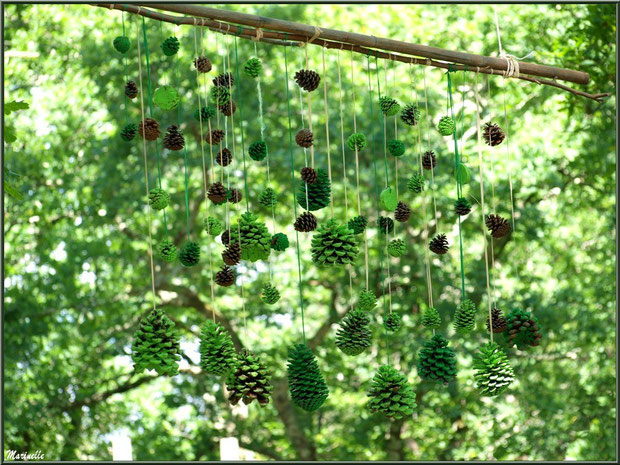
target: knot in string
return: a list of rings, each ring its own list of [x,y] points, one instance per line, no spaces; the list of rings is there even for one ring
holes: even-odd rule
[[[255,42],[259,42],[263,37],[263,32],[261,28],[256,28],[256,36],[251,38],[251,40]]]

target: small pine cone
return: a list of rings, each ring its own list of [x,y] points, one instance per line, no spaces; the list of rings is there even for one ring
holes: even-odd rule
[[[387,249],[388,249],[388,254],[393,257],[399,257],[403,255],[406,251],[406,247],[405,242],[401,239],[394,239],[389,242]]]
[[[289,240],[287,236],[283,233],[277,233],[272,236],[271,243],[271,249],[278,251],[282,251],[286,250],[289,246]]]
[[[230,101],[223,105],[219,105],[218,108],[225,116],[229,117],[236,112],[236,104],[233,99],[230,99]]]
[[[456,130],[456,126],[455,122],[453,118],[449,116],[445,116],[440,119],[437,127],[440,134],[444,136],[449,136],[453,134]]]
[[[514,379],[514,371],[510,365],[509,361],[503,350],[495,343],[490,342],[481,347],[478,354],[475,356],[472,364],[475,371],[474,377],[477,383],[477,388],[481,391],[483,395],[492,396],[496,396],[505,391]]]
[[[248,149],[248,153],[251,158],[256,161],[261,161],[267,157],[268,151],[267,145],[265,141],[261,140],[251,144]]]
[[[423,154],[422,161],[422,165],[424,169],[429,170],[430,170],[436,167],[437,163],[436,157],[433,151],[429,150]]]
[[[372,290],[368,290],[364,288],[360,292],[358,302],[357,309],[367,312],[373,310],[376,306],[377,302],[377,298]]]
[[[149,141],[155,140],[159,137],[160,133],[159,128],[159,123],[155,120],[150,118],[146,118],[142,121],[141,121],[138,128],[140,136]]]
[[[430,380],[440,382],[446,385],[451,381],[455,379],[457,371],[454,351],[448,345],[448,341],[442,336],[437,333],[431,340],[426,342],[418,355],[418,374],[424,380]]]
[[[231,73],[227,72],[229,73],[223,73],[213,78],[212,82],[214,86],[218,86],[228,88],[232,87],[234,84],[234,78],[233,78]]]
[[[341,322],[336,334],[336,345],[345,354],[354,356],[358,355],[371,346],[371,341],[372,335],[370,327],[370,319],[363,310],[355,309],[347,314]]]
[[[310,212],[304,212],[297,218],[294,224],[294,229],[300,232],[309,232],[314,231],[317,227],[318,223],[316,217]]]
[[[494,334],[495,333],[501,333],[507,330],[507,323],[506,319],[503,314],[502,310],[498,308],[493,308],[491,312],[491,321]],[[488,331],[490,329],[489,318],[487,318],[486,326]]]
[[[200,257],[200,247],[198,243],[194,242],[188,242],[181,250],[178,255],[179,260],[183,266],[187,267],[191,267],[196,265],[199,261]]]
[[[471,211],[471,204],[466,198],[460,197],[455,201],[454,208],[456,214],[460,216],[468,215]]]
[[[276,205],[277,201],[277,195],[274,189],[270,187],[266,187],[261,193],[258,200],[260,204],[266,207],[272,207]]]
[[[308,129],[302,129],[296,134],[295,139],[297,144],[302,147],[307,148],[311,147],[313,144],[313,132]]]
[[[403,155],[405,152],[405,144],[401,141],[397,139],[391,139],[388,144],[388,149],[391,155],[395,157],[399,157]]]
[[[218,164],[222,166],[227,166],[231,163],[232,159],[232,155],[231,151],[227,148],[223,148],[220,152],[218,152],[215,159]]]
[[[221,221],[214,217],[210,216],[204,220],[205,230],[209,235],[213,236],[217,236],[221,234],[224,230],[224,226]]]
[[[226,230],[222,233],[220,238],[223,245],[227,246],[230,242],[231,233],[229,229],[227,230]]]
[[[131,80],[127,82],[127,83],[124,90],[126,96],[132,99],[136,98],[138,94],[138,88],[135,82]]]
[[[304,90],[308,92],[315,91],[313,90],[317,89],[320,82],[320,77],[318,73],[312,70],[303,69],[295,72],[294,78],[297,84]]]
[[[229,287],[235,283],[236,276],[234,270],[228,266],[224,265],[216,274],[215,279],[216,284],[223,287]]]
[[[394,213],[394,217],[397,221],[401,222],[405,222],[409,219],[411,212],[410,207],[405,203],[401,201],[399,201]]]
[[[488,229],[490,233],[493,238],[500,238],[506,236],[511,230],[511,226],[509,222],[501,216],[493,214],[487,215],[486,224]]]
[[[133,123],[128,123],[122,130],[120,134],[122,139],[127,142],[133,140],[137,132],[137,126]]]
[[[360,234],[364,232],[367,226],[368,220],[363,216],[358,216],[351,218],[348,222],[348,228],[352,230],[354,234]]]
[[[243,70],[244,68],[244,73],[248,76],[253,78],[257,78],[260,74],[262,70],[262,63],[260,59],[255,57],[251,57],[253,58],[248,59],[245,64]]]
[[[394,222],[391,218],[382,216],[378,218],[377,224],[379,231],[383,234],[388,234],[393,232],[394,228]]]
[[[226,203],[228,196],[228,192],[226,188],[223,184],[219,182],[214,182],[209,188],[207,194],[208,198],[216,205]]]
[[[194,59],[194,65],[197,70],[201,73],[206,73],[212,70],[212,64],[208,58],[204,56],[200,56],[200,57]]]
[[[366,147],[367,143],[366,137],[361,133],[353,133],[348,137],[347,141],[347,145],[349,149],[353,151],[357,150],[358,152],[362,150]]]
[[[167,128],[167,131],[163,139],[163,146],[167,149],[173,151],[178,151],[183,149],[185,145],[184,138],[182,132],[177,125],[172,125]]]
[[[157,245],[156,250],[158,257],[165,261],[170,263],[174,262],[177,258],[178,254],[178,249],[170,239],[164,239]]]
[[[269,305],[273,305],[273,304],[277,303],[280,298],[280,294],[276,287],[272,286],[271,284],[267,284],[267,285],[263,287],[261,297],[260,297],[263,302]]]
[[[418,123],[420,116],[420,110],[416,104],[407,104],[401,113],[401,120],[406,124],[410,126],[414,126]]]
[[[179,40],[175,37],[168,37],[161,45],[162,51],[166,56],[170,56],[175,55],[178,51],[180,47]]]
[[[124,36],[119,36],[114,39],[113,44],[115,48],[118,52],[123,54],[127,52],[129,50],[130,46],[130,41],[128,37]]]
[[[212,145],[217,145],[221,143],[225,136],[225,134],[223,130],[218,129],[214,129],[206,133],[205,140],[206,142]]]
[[[195,110],[194,114],[194,118],[198,121],[202,120],[204,124],[207,120],[208,120],[216,115],[216,111],[213,107],[207,106],[203,106],[200,108]]]
[[[424,311],[421,321],[423,326],[433,329],[439,328],[441,324],[441,318],[437,310],[434,307],[430,307]]]
[[[301,169],[301,179],[307,184],[313,184],[317,181],[318,177],[318,175],[316,171],[311,167],[305,167]]]
[[[228,201],[231,203],[235,204],[241,202],[243,196],[242,192],[238,189],[234,188],[230,188],[228,192]]]
[[[421,193],[424,188],[425,180],[424,176],[420,173],[415,172],[409,180],[407,186],[409,190],[414,193]]]
[[[441,255],[447,253],[449,249],[449,244],[445,234],[438,234],[430,241],[429,245],[429,249],[433,252]]]
[[[164,190],[158,187],[151,189],[148,196],[150,205],[153,209],[157,210],[161,210],[165,208],[169,205],[170,195]]]
[[[486,144],[492,146],[496,146],[502,143],[505,137],[504,131],[502,130],[500,126],[494,123],[486,123],[484,127],[483,136]]]
[[[391,313],[384,319],[383,326],[390,332],[395,332],[399,330],[401,326],[402,320],[401,316],[396,313]]]
[[[211,89],[211,93],[210,95],[211,99],[218,107],[224,105],[229,102],[231,97],[229,89],[225,87],[221,86],[216,86]]]
[[[504,333],[507,341],[510,346],[516,344],[519,349],[523,349],[529,346],[539,346],[542,336],[537,319],[529,312],[518,309],[514,309],[506,316],[507,327],[507,331]]]
[[[223,260],[226,265],[233,266],[238,264],[241,260],[241,250],[239,242],[234,242],[229,244],[227,248],[223,251],[221,255]]]
[[[369,398],[367,408],[373,413],[378,412],[389,418],[398,420],[411,417],[416,406],[416,396],[412,386],[407,380],[406,376],[400,373],[393,367],[386,365],[382,365],[374,376],[369,391],[366,393]]]
[[[268,404],[273,388],[269,379],[269,374],[257,357],[245,350],[243,350],[237,357],[236,368],[229,375],[226,382],[226,386],[229,393],[229,403],[235,406],[241,399],[246,406],[255,400],[262,406]]]
[[[393,116],[397,114],[400,110],[400,105],[394,98],[387,96],[382,96],[379,100],[380,109],[384,115],[389,116]]]
[[[462,303],[455,312],[453,326],[457,332],[467,332],[472,331],[475,327],[475,317],[477,309],[472,300],[466,299]]]

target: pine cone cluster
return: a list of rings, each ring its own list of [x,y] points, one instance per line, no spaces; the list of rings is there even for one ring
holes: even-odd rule
[[[354,262],[359,252],[354,233],[345,225],[338,224],[334,219],[330,219],[326,224],[319,227],[311,242],[312,261],[320,266],[340,266],[349,264]]]
[[[436,156],[432,150],[428,150],[423,154],[422,159],[422,164],[423,168],[427,170],[431,170],[435,168],[437,164]]]
[[[272,286],[270,283],[263,287],[261,296],[261,300],[268,305],[272,305],[278,302],[280,298],[280,294],[276,287]]]
[[[391,139],[388,143],[388,149],[390,154],[395,157],[399,157],[403,155],[405,152],[405,144],[401,141],[397,139]]]
[[[494,396],[501,394],[514,380],[514,372],[504,351],[495,343],[490,342],[481,347],[478,354],[474,356],[473,365],[475,372],[474,377],[477,383],[477,387],[483,395]]]
[[[138,128],[140,136],[149,141],[155,140],[159,137],[160,133],[159,128],[159,123],[155,120],[150,118],[146,118],[141,121]]]
[[[428,328],[435,329],[440,327],[441,323],[441,319],[439,314],[435,307],[429,307],[423,313],[421,321],[423,326]]]
[[[172,125],[167,128],[167,131],[163,139],[163,146],[167,149],[173,151],[178,151],[183,149],[185,145],[184,138],[182,132],[177,125]]]
[[[394,212],[394,217],[397,221],[402,222],[406,222],[410,218],[411,210],[409,206],[405,203],[401,201],[399,201]]]
[[[440,255],[448,253],[449,248],[449,244],[445,234],[442,233],[437,235],[430,241],[429,245],[429,249],[433,252]]]
[[[234,204],[239,203],[243,199],[243,195],[241,191],[241,190],[234,188],[230,188],[228,191],[228,200],[229,202]]]
[[[395,257],[399,257],[404,254],[406,250],[406,246],[404,241],[400,239],[394,239],[389,242],[387,249],[390,256]]]
[[[245,74],[250,77],[255,78],[259,76],[262,71],[262,63],[260,59],[256,57],[251,57],[253,58],[248,59],[244,65],[243,69]]]
[[[248,153],[251,158],[256,161],[261,161],[267,157],[268,151],[266,142],[262,140],[251,143],[248,149]]]
[[[222,204],[226,202],[228,198],[228,192],[225,186],[220,182],[216,182],[211,184],[207,192],[207,196],[215,205]]]
[[[312,70],[303,69],[295,72],[294,78],[297,84],[304,90],[308,92],[313,91],[318,88],[320,81],[320,77],[318,73]]]
[[[178,257],[182,265],[186,267],[190,267],[194,266],[199,263],[200,255],[200,247],[198,243],[189,241],[181,250]]]
[[[232,242],[225,248],[221,255],[223,260],[226,265],[233,266],[238,264],[241,260],[241,248],[238,242]]]
[[[278,251],[285,251],[289,246],[289,240],[285,233],[277,233],[272,236],[271,243],[271,249]]]
[[[494,333],[500,333],[505,332],[508,328],[506,319],[503,314],[502,310],[494,307],[491,311],[491,318],[492,328]],[[486,326],[488,331],[492,330],[488,317],[487,319]]]
[[[454,205],[454,210],[456,214],[460,216],[464,216],[470,213],[472,205],[471,204],[467,199],[463,197],[459,197],[456,201]]]
[[[299,131],[296,135],[295,138],[297,144],[302,147],[307,148],[311,147],[313,144],[313,133],[309,129],[305,128]]]
[[[175,55],[178,51],[180,47],[179,40],[175,37],[170,37],[165,39],[161,46],[163,52],[166,56],[170,56]]]
[[[125,94],[128,98],[133,99],[137,97],[138,93],[138,88],[135,82],[131,80],[126,83],[124,91]]]
[[[211,99],[218,107],[224,105],[230,101],[231,97],[229,89],[226,87],[220,86],[216,86],[211,88]]]
[[[510,222],[498,215],[491,214],[486,217],[486,225],[490,233],[493,238],[500,238],[505,236],[510,233],[511,229]]]
[[[224,147],[223,149],[218,152],[215,159],[218,164],[222,166],[227,166],[231,163],[232,159],[232,153],[228,148]]]
[[[518,309],[514,309],[507,315],[506,319],[508,330],[505,334],[506,340],[510,346],[516,344],[519,349],[524,349],[528,346],[539,346],[542,335],[539,330],[537,319],[529,312]]]
[[[361,133],[352,133],[347,139],[347,145],[350,150],[355,151],[355,150],[360,151],[366,147],[367,143],[366,137]]]
[[[370,319],[364,311],[356,309],[347,314],[343,319],[336,333],[336,345],[342,352],[348,355],[358,355],[371,346],[371,340]]]
[[[356,216],[348,220],[348,227],[352,230],[354,234],[362,234],[365,230],[367,226],[368,221],[365,216]]]
[[[400,116],[402,121],[409,126],[415,126],[419,122],[420,114],[420,110],[416,104],[408,104],[403,109]]]
[[[201,73],[206,73],[212,70],[212,64],[208,58],[204,56],[200,56],[200,57],[195,58],[193,63],[194,63],[195,68]]]
[[[380,233],[384,234],[388,234],[393,232],[394,228],[394,222],[391,218],[387,217],[380,216],[377,222],[378,230],[379,228]]]
[[[233,115],[236,111],[236,105],[235,101],[231,98],[227,103],[220,105],[218,105],[218,109],[222,112],[223,115],[229,117]]]
[[[477,309],[472,300],[466,299],[461,304],[457,309],[454,316],[454,320],[453,324],[454,328],[457,332],[467,332],[472,331],[475,327],[475,317]]]
[[[170,239],[163,239],[156,247],[156,252],[159,258],[169,263],[173,262],[177,259],[178,255],[178,249]]]
[[[316,171],[311,167],[306,166],[308,167],[303,167],[300,172],[302,181],[306,184],[314,184],[318,179],[318,175]]]
[[[128,37],[124,36],[117,36],[113,41],[113,45],[114,47],[119,53],[124,54],[129,50],[130,46],[130,41]]]
[[[139,373],[146,369],[149,370],[154,370],[160,375],[175,376],[178,372],[178,362],[181,358],[180,353],[180,344],[173,330],[174,324],[160,309],[153,309],[140,323],[139,327],[134,334],[132,346],[132,356],[135,371]]]
[[[154,188],[150,190],[148,198],[149,199],[149,203],[152,208],[156,210],[161,210],[165,208],[169,205],[170,196],[166,191],[160,188]]]
[[[202,326],[199,349],[200,355],[200,367],[206,373],[219,376],[226,375],[235,367],[236,355],[234,345],[231,336],[221,324],[208,320]]]
[[[414,172],[407,184],[408,190],[414,193],[420,193],[423,191],[425,183],[425,177],[420,173]]]
[[[317,228],[318,224],[316,217],[312,213],[308,212],[304,212],[298,217],[294,223],[294,230],[301,232],[309,232],[313,231]]]
[[[382,96],[379,100],[380,109],[384,115],[389,116],[393,116],[397,114],[400,110],[400,105],[394,98],[387,96]]]
[[[297,200],[299,205],[306,210],[315,211],[323,208],[329,205],[331,193],[331,187],[328,175],[323,169],[317,169],[317,181],[308,185],[300,185],[297,194]]]
[[[437,333],[431,340],[426,342],[419,353],[418,362],[418,373],[423,380],[432,380],[447,384],[455,378],[457,373],[455,356],[454,352],[448,345],[448,341],[442,336]]]
[[[329,395],[329,391],[312,350],[304,344],[295,344],[290,351],[287,368],[287,374],[290,393],[292,401],[304,410],[310,412],[314,411],[321,407]]]
[[[223,130],[218,129],[214,129],[206,133],[205,140],[205,141],[211,145],[218,145],[224,140],[225,134]]]
[[[235,370],[230,372],[226,382],[226,386],[229,393],[229,402],[234,406],[241,400],[247,405],[256,399],[261,406],[268,404],[273,386],[270,384],[268,372],[257,357],[245,350],[238,355]]]
[[[394,368],[388,365],[382,365],[373,378],[370,389],[367,394],[369,398],[368,407],[372,413],[379,412],[390,418],[396,419],[400,419],[411,416],[416,407],[415,394],[412,387],[408,382],[405,376],[400,373]]]
[[[216,284],[223,287],[228,287],[234,284],[236,279],[236,275],[234,270],[228,266],[224,265],[220,269],[216,274],[215,279]]]
[[[212,79],[212,82],[215,87],[223,87],[227,89],[230,89],[233,85],[234,87],[234,79],[231,73],[229,72],[228,72],[226,73],[219,74],[219,75]]]
[[[224,226],[221,221],[214,217],[210,216],[204,220],[205,230],[209,235],[213,236],[217,236],[221,234],[224,230]]]
[[[203,124],[204,123],[208,120],[216,115],[216,111],[213,107],[207,106],[203,106],[200,108],[195,110],[194,114],[194,118],[198,121],[202,120]]]
[[[260,204],[266,207],[272,207],[276,205],[277,201],[277,195],[274,189],[270,187],[266,187],[261,193],[258,200]]]
[[[240,239],[241,255],[242,259],[254,262],[268,258],[271,251],[271,237],[265,224],[259,221],[257,216],[249,211],[242,214],[237,224],[232,231],[239,231]]]
[[[372,290],[362,289],[360,292],[358,302],[357,309],[362,310],[360,311],[368,312],[372,310],[376,307],[377,302],[377,298]]]
[[[400,314],[394,313],[390,313],[384,320],[383,324],[384,328],[391,332],[395,332],[399,330],[401,326],[402,322],[402,318]]]
[[[505,137],[504,132],[499,125],[490,122],[485,124],[483,132],[483,137],[487,145],[492,146],[496,146],[502,143]]]
[[[133,140],[137,132],[137,128],[136,124],[132,123],[128,123],[122,130],[120,134],[122,139],[127,142]]]
[[[453,118],[449,116],[445,116],[440,119],[437,127],[440,134],[444,136],[449,136],[453,134],[456,130],[456,126],[455,122]]]

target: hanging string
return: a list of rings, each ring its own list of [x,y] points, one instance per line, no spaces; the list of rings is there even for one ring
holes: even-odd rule
[[[234,37],[235,64],[237,80],[238,83],[237,88],[237,104],[239,111],[239,126],[241,134],[241,138],[243,159],[243,166],[244,186],[246,202],[246,211],[249,211],[249,198],[247,184],[247,180],[246,159],[244,138],[243,119],[240,85],[239,60],[238,57],[237,36]]]
[[[394,172],[395,180],[395,190],[396,196],[398,199],[399,192],[398,179],[399,181],[398,173],[399,161],[399,157],[394,157],[395,169],[395,174]],[[393,96],[396,90],[395,62],[393,61],[391,62],[392,76],[392,86],[391,88]],[[397,117],[394,117],[394,137],[397,141],[398,137],[398,132]]]
[[[477,142],[477,147],[479,162],[480,190],[481,221],[485,262],[486,283],[487,291],[487,298],[489,317],[489,330],[491,343],[493,341],[493,328],[492,309],[489,271],[489,267],[486,236],[485,225],[485,214],[484,191],[484,183],[483,162],[481,146],[481,134],[480,111],[480,106],[478,90],[478,72],[476,72],[475,79],[474,91],[476,103]]]
[[[302,90],[300,86],[298,86],[300,106],[300,115],[301,117],[302,129],[305,129],[304,104],[303,96],[302,94]],[[306,206],[310,205],[309,204],[309,200],[308,185],[304,183],[305,194]],[[304,159],[304,166],[308,166],[307,150],[306,147],[303,147]],[[304,66],[304,62],[305,60],[303,54],[301,58],[302,60],[302,69]],[[312,168],[314,168],[314,157],[312,160]]]
[[[332,183],[332,176],[331,163],[330,150],[329,127],[328,109],[327,102],[327,81],[325,78],[325,46],[322,49],[322,68],[323,82],[324,104],[325,125],[326,135],[326,142],[328,165],[328,175],[331,185]],[[333,192],[330,196],[330,206],[331,214],[332,220],[334,216],[333,203]],[[345,189],[345,212],[346,210],[346,191]],[[342,149],[344,150],[344,144]],[[343,155],[344,158],[344,151]]]
[[[491,159],[492,151],[487,149],[487,155],[491,160],[491,192],[492,196],[491,200],[492,204],[492,210],[493,214],[496,214],[495,184],[495,165],[494,160]],[[494,249],[494,239],[491,235],[490,243],[491,247],[491,274],[495,271]],[[492,279],[492,291],[493,305],[497,304],[496,303],[496,292],[495,281],[496,280]],[[490,80],[487,75],[487,91],[489,103],[491,102],[491,97]]]
[[[125,124],[129,124],[128,107],[128,102],[126,93],[124,91],[124,102]],[[127,83],[129,82],[129,78],[127,58],[126,54],[123,54],[123,60],[125,72],[125,82]],[[123,36],[127,36],[126,35],[124,20],[124,11],[121,11],[122,25],[122,32]]]
[[[426,69],[427,68],[423,67],[423,82],[424,88],[425,110],[426,115],[427,135],[427,150],[431,151],[430,132],[431,125],[430,122],[430,116],[428,106],[428,101],[426,79]],[[431,172],[431,190],[434,209],[435,224],[435,228],[438,233],[440,232],[437,210],[435,193],[434,176],[434,170],[430,170]],[[421,172],[423,171],[421,168]]]
[[[386,128],[386,118],[382,111],[380,111],[380,115],[381,121],[383,128],[383,148],[385,171],[385,188],[389,187],[388,169],[387,156]],[[375,57],[375,67],[377,84],[377,88],[378,98],[380,102],[381,96],[381,90],[379,76],[379,67],[377,57]]]
[[[147,202],[148,218],[149,257],[150,257],[151,278],[153,301],[153,309],[156,309],[156,300],[155,285],[154,268],[152,244],[152,220],[150,203]],[[137,33],[139,75],[140,96],[142,121],[144,121],[144,97],[142,81],[141,53],[140,38],[140,32],[138,26]],[[143,136],[142,140],[144,161],[146,196],[148,197],[149,192],[148,171],[146,144],[146,140]]]
[[[510,132],[510,128],[507,115],[506,100],[506,96],[505,87],[507,83],[503,82],[502,90],[503,98],[503,104],[504,118],[506,133],[506,158],[509,162],[511,153],[510,150],[510,143],[511,139]],[[513,234],[515,231],[515,212],[514,208],[513,187],[512,178],[511,173],[512,171],[509,167],[508,174],[510,195],[511,209],[512,224]]]
[[[383,273],[383,249],[380,237],[378,234],[379,242],[380,272],[384,309],[384,314],[387,314],[385,294],[385,283]],[[369,101],[368,102],[371,120],[375,120],[372,116],[374,112],[374,107],[373,103],[370,65],[370,57],[368,54],[367,59],[368,91]],[[379,206],[379,197],[378,176],[376,162],[376,157],[373,157],[375,197],[377,208],[377,225],[379,226],[380,211]],[[386,349],[386,356],[387,366],[390,362],[389,351],[389,337],[387,329],[384,327],[385,331]],[[376,127],[371,129],[373,144],[376,148],[375,131]],[[375,61],[377,72],[378,70],[377,62]],[[378,73],[377,75],[377,81],[378,79]]]
[[[308,119],[309,129],[313,134],[312,117],[311,93],[312,92],[307,92]],[[314,143],[310,146],[312,169],[315,165],[314,148]],[[309,69],[308,64],[308,48],[306,43],[305,50],[305,65],[306,69]],[[330,178],[330,184],[331,182],[331,176]]]

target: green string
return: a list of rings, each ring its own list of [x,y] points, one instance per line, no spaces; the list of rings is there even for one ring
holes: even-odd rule
[[[380,272],[384,312],[385,316],[388,313],[385,288],[383,269],[383,245],[381,244],[380,235],[379,236]],[[367,67],[369,98],[368,97],[371,120],[374,121],[373,115],[375,106],[373,101],[372,94],[370,62],[370,57],[367,55]],[[377,226],[379,229],[379,221],[380,215],[379,200],[378,177],[377,170],[376,157],[373,157],[375,193],[377,209]],[[389,350],[389,337],[387,329],[384,327],[385,331],[386,349],[386,354],[387,364],[390,365]],[[376,148],[376,138],[375,140],[376,126],[371,129],[373,147],[374,145]]]
[[[385,150],[386,144],[385,135],[385,131],[383,131],[383,147],[384,159],[385,171],[386,187],[390,186],[389,185],[388,168],[387,155]],[[380,81],[379,76],[379,72],[378,59],[375,55],[375,60],[377,87],[378,98],[380,102],[381,96]],[[383,129],[385,126],[385,115],[380,110],[381,126]]]
[[[151,78],[150,69],[150,63],[148,43],[145,20],[142,16],[142,25],[144,44],[147,66],[148,92],[148,98],[150,117],[153,118],[152,90]],[[159,153],[159,147],[157,141],[155,141],[156,154],[158,177],[158,183],[160,190],[162,185],[161,178],[160,158]],[[164,224],[166,233],[166,239],[168,236],[167,219],[165,209],[163,209]]]
[[[249,198],[247,184],[246,162],[246,158],[244,140],[243,122],[242,107],[240,85],[241,84],[239,72],[239,65],[237,43],[237,38],[235,35],[234,39],[235,55],[235,63],[237,82],[237,86],[236,90],[238,106],[239,110],[239,126],[241,133],[242,148],[243,160],[243,167],[244,185],[246,204],[246,211],[249,211]]]
[[[127,95],[124,93],[125,119],[126,125],[129,124],[128,107]],[[126,54],[123,54],[123,63],[124,63],[126,83],[129,81],[128,69],[127,58]],[[124,22],[124,12],[121,12],[123,37],[127,35],[126,34]]]
[[[291,167],[293,209],[295,217],[297,219],[297,204],[295,195],[296,191],[295,173],[293,151],[293,142],[291,116],[289,89],[288,67],[287,52],[287,47],[284,47],[285,57],[285,78],[287,101],[288,118],[289,138],[289,147]],[[306,344],[305,330],[304,307],[302,288],[302,276],[300,256],[299,239],[299,235],[297,230],[295,230],[298,268],[299,294],[302,322],[302,329],[303,343]],[[286,40],[288,40],[288,34],[285,33]]]
[[[460,159],[458,149],[458,139],[457,130],[453,132],[455,159],[455,166],[457,182],[457,193],[458,197],[462,197],[462,179],[460,167]],[[461,289],[462,291],[462,300],[465,300],[465,283],[463,247],[461,224],[461,217],[458,215],[459,233],[460,257]],[[448,102],[450,115],[454,119],[454,108],[452,93],[451,69],[447,73],[448,91]]]

